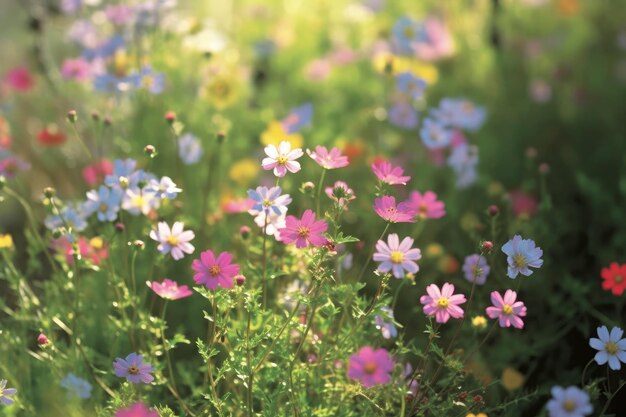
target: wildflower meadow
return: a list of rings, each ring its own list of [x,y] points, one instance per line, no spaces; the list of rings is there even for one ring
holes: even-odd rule
[[[365,417],[626,417],[626,9],[611,1],[583,0],[0,0],[0,391],[0,417]]]

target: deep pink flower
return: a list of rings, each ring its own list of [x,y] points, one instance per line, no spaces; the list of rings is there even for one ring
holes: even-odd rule
[[[405,185],[412,178],[409,176],[404,176],[403,168],[399,167],[392,166],[389,162],[382,160],[374,162],[371,166],[371,169],[379,180],[387,184],[392,185]]]
[[[287,141],[281,141],[278,148],[272,144],[269,145],[264,148],[267,157],[262,160],[262,168],[265,170],[273,170],[275,176],[282,177],[286,175],[287,171],[294,173],[300,171],[301,167],[299,162],[295,161],[303,155],[302,150],[298,148],[291,150],[291,144]]]
[[[417,216],[422,219],[428,218],[433,219],[441,218],[446,214],[444,202],[437,200],[437,194],[431,191],[426,191],[423,195],[417,191],[413,191],[410,195],[406,203],[414,210],[417,212]]]
[[[167,278],[165,278],[162,283],[146,281],[147,286],[151,288],[156,294],[165,299],[170,300],[176,300],[188,297],[192,295],[192,291],[186,285],[180,286],[174,281]]]
[[[414,241],[411,237],[406,237],[400,242],[397,234],[390,234],[388,237],[388,243],[380,239],[375,246],[377,251],[373,256],[373,260],[381,263],[377,269],[384,273],[391,271],[396,278],[404,278],[406,271],[412,273],[418,272],[419,267],[415,261],[421,259],[421,249],[411,248]]]
[[[127,408],[121,409],[116,412],[115,417],[160,417],[157,411],[149,409],[142,403],[136,403]]]
[[[327,243],[327,239],[322,234],[327,230],[328,224],[323,220],[316,221],[316,216],[314,212],[310,210],[306,210],[301,219],[291,216],[286,216],[286,227],[279,230],[280,232],[280,240],[287,244],[295,243],[297,248],[303,248],[309,246],[321,246]]]
[[[493,319],[498,318],[501,327],[510,327],[511,325],[516,328],[521,329],[524,327],[524,323],[520,317],[526,317],[527,309],[522,301],[516,301],[517,294],[515,291],[508,289],[505,293],[503,298],[496,290],[491,293],[491,299],[493,306],[488,307],[486,310],[488,316]]]
[[[463,317],[464,312],[458,305],[465,303],[467,298],[462,294],[454,294],[454,285],[445,282],[441,290],[434,284],[427,286],[426,290],[429,295],[423,295],[420,299],[420,303],[424,305],[423,309],[424,313],[430,316],[434,315],[437,323],[446,323],[450,317],[459,318]]]
[[[394,367],[394,363],[387,350],[380,348],[375,350],[369,346],[365,346],[359,350],[356,354],[351,355],[347,374],[349,378],[356,379],[360,381],[366,388],[379,384],[386,384],[390,382],[391,378],[391,373]]]
[[[385,220],[395,223],[400,222],[400,223],[409,222],[415,222],[415,218],[416,212],[412,207],[408,206],[406,202],[401,203],[396,206],[395,196],[383,196],[375,199],[374,209],[379,216]]]
[[[347,156],[342,155],[340,150],[334,146],[330,151],[325,147],[317,145],[315,151],[307,149],[306,151],[309,156],[319,165],[326,169],[334,169],[344,167],[350,164]]]
[[[103,182],[105,177],[113,173],[113,166],[111,162],[106,159],[102,159],[84,168],[82,172],[83,178],[86,184],[92,187],[96,186],[98,184]]]
[[[192,268],[196,272],[194,275],[194,281],[198,284],[203,284],[209,289],[214,290],[218,287],[227,288],[232,288],[234,284],[234,276],[240,272],[240,267],[236,264],[231,264],[232,256],[229,252],[221,252],[216,259],[212,250],[206,250],[200,254],[200,258],[193,261]]]
[[[6,73],[4,78],[8,85],[14,89],[18,91],[27,91],[31,89],[34,84],[34,80],[30,72],[27,67],[21,66],[12,69]]]

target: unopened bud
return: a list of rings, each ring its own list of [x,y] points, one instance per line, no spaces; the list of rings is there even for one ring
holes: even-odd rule
[[[226,136],[224,132],[218,132],[216,137],[217,137],[218,144],[222,144],[225,140]]]
[[[100,120],[100,116],[98,112],[95,111],[91,113],[91,117],[93,121],[98,122]]]
[[[528,147],[530,148],[527,148],[525,153],[527,158],[532,159],[536,158],[538,154],[537,149],[533,147]]]
[[[52,187],[46,187],[45,189],[44,187],[43,193],[46,198],[51,198],[55,196],[56,192],[56,190]]]
[[[73,124],[74,123],[77,121],[77,113],[75,110],[72,110],[68,111],[66,118],[68,121],[69,122]]]
[[[242,226],[239,231],[240,232],[240,236],[245,240],[249,238],[251,231],[250,227],[246,226]]]
[[[156,156],[156,148],[152,145],[148,145],[144,147],[144,153],[150,157],[152,158],[152,157]]]
[[[488,254],[492,252],[494,246],[492,241],[483,241],[481,244],[481,251],[486,254]]]
[[[128,243],[128,244],[137,250],[140,250],[144,249],[145,245],[145,243],[141,240],[138,239]]]
[[[164,117],[167,123],[169,123],[171,126],[176,120],[176,113],[172,111],[169,111],[165,113]]]
[[[246,280],[245,276],[241,274],[239,274],[234,277],[234,278],[237,285],[238,286],[240,287],[244,285]]]
[[[112,125],[112,121],[110,117],[106,116],[104,119],[104,125],[106,126],[110,126]]]
[[[123,232],[125,229],[125,225],[123,223],[119,222],[117,223],[116,223],[114,227],[117,232]]]
[[[545,175],[549,173],[550,171],[550,166],[546,163],[541,163],[538,168],[539,173],[543,175]]]
[[[498,206],[494,205],[490,205],[487,210],[489,215],[489,216],[494,217],[498,215],[499,214],[499,210]]]
[[[37,342],[40,347],[47,347],[49,344],[50,346],[50,341],[46,335],[42,333],[41,332],[37,338]]]
[[[315,188],[315,184],[313,182],[309,181],[302,183],[301,190],[304,193],[309,193],[313,192]]]
[[[55,239],[57,239],[61,237],[62,236],[62,232],[58,229],[56,229],[52,231],[52,237]]]

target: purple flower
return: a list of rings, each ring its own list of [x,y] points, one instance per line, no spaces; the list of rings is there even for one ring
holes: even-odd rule
[[[549,417],[583,417],[589,415],[593,412],[593,407],[590,402],[589,396],[586,391],[580,389],[574,386],[566,388],[555,386],[551,389],[552,398],[547,404],[547,408]]]
[[[72,398],[79,398],[86,399],[91,397],[92,386],[85,380],[79,377],[72,373],[68,373],[66,377],[60,382],[61,387],[65,388],[69,397]]]
[[[406,94],[416,100],[421,98],[424,94],[425,89],[427,85],[423,79],[416,77],[413,73],[409,72],[404,72],[396,76],[397,90],[401,93]]]
[[[178,139],[178,148],[179,156],[185,165],[191,165],[199,162],[204,152],[200,142],[195,136],[187,132]]]
[[[462,268],[465,274],[465,278],[470,282],[474,282],[478,285],[483,285],[486,281],[486,279],[490,272],[490,268],[485,257],[481,256],[477,254],[473,254],[466,257]]]
[[[534,273],[528,267],[538,268],[542,266],[543,262],[541,258],[543,254],[542,248],[536,247],[534,240],[528,239],[523,239],[520,235],[516,235],[502,247],[502,251],[507,255],[508,269],[507,273],[508,277],[512,279],[516,278],[519,273],[523,275],[528,276]]]
[[[385,315],[376,315],[375,320],[376,328],[380,330],[384,338],[387,339],[393,338],[397,336],[398,332],[393,322],[394,316],[393,310],[386,306],[382,306],[381,310]]]
[[[374,261],[382,263],[378,266],[378,271],[385,273],[391,271],[396,278],[404,278],[406,271],[414,274],[419,271],[419,267],[415,261],[421,259],[421,249],[411,248],[414,241],[411,237],[406,237],[400,242],[397,234],[389,234],[387,243],[380,239],[376,245],[377,252],[373,255]]]
[[[416,127],[418,123],[418,117],[417,112],[410,104],[406,103],[397,103],[392,106],[389,112],[389,120],[394,126],[405,129],[412,129]]]
[[[447,147],[452,142],[452,131],[439,121],[431,118],[426,118],[420,131],[420,134],[422,141],[427,148],[431,150],[441,149]]]
[[[113,364],[116,376],[120,377],[124,377],[130,382],[135,384],[141,382],[147,384],[153,381],[154,377],[150,373],[154,371],[152,365],[143,362],[142,356],[136,353],[131,353],[124,359],[118,357]]]
[[[4,404],[5,405],[10,405],[14,403],[13,399],[9,398],[9,396],[16,394],[17,390],[13,388],[6,388],[7,380],[0,380],[0,402]]]
[[[310,103],[306,103],[302,105],[291,109],[289,115],[284,119],[281,122],[283,128],[288,134],[292,134],[297,132],[303,128],[310,124],[313,114],[313,105]]]

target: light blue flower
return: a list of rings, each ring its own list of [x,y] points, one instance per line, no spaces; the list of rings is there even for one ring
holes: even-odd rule
[[[591,405],[589,396],[587,392],[574,386],[566,388],[555,386],[551,390],[552,398],[547,404],[547,406],[549,417],[583,417],[589,415],[593,412],[593,406]]]
[[[167,199],[171,200],[177,197],[178,193],[182,192],[182,189],[178,188],[170,177],[164,176],[159,180],[155,179],[151,179],[148,184],[145,188],[144,191],[153,193],[157,198],[163,199]]]
[[[178,152],[180,157],[184,164],[189,165],[195,164],[199,161],[203,154],[203,150],[200,141],[195,136],[190,133],[186,133],[178,139]]]
[[[455,171],[456,177],[456,186],[461,189],[466,188],[476,182],[477,178],[478,178],[477,167],[479,161],[478,152],[478,147],[464,143],[453,147],[450,156],[448,157],[447,164]]]
[[[404,16],[397,20],[392,29],[393,43],[399,54],[411,54],[414,52],[412,46],[416,42],[424,36],[424,31],[422,25],[407,16]]]
[[[54,230],[66,227],[71,228],[75,232],[79,232],[85,230],[88,225],[83,213],[76,208],[69,206],[67,206],[62,209],[60,214],[46,217],[44,224],[50,230]]]
[[[143,88],[147,90],[153,94],[159,94],[163,92],[165,87],[165,78],[164,74],[160,73],[156,73],[150,66],[144,66],[140,72],[136,72],[130,75],[129,78],[133,86],[138,89]]]
[[[69,397],[79,398],[86,399],[91,397],[92,385],[85,380],[79,377],[72,373],[68,373],[67,375],[60,383],[61,386],[66,389]]]
[[[523,239],[520,235],[516,235],[502,247],[502,251],[507,255],[508,269],[507,274],[509,278],[514,279],[520,273],[525,276],[529,276],[534,272],[529,269],[529,267],[538,268],[542,266],[543,262],[541,258],[543,252],[541,248],[537,247],[534,241],[530,239]]]
[[[424,94],[427,84],[424,80],[416,76],[410,72],[404,72],[397,75],[396,78],[396,86],[398,91],[411,97],[416,100],[421,98]]]
[[[375,316],[375,320],[376,328],[380,330],[384,338],[388,339],[397,337],[398,332],[396,327],[393,322],[394,318],[394,314],[392,309],[386,306],[381,307],[381,311],[385,314]]]
[[[616,371],[621,369],[621,363],[626,363],[626,338],[622,338],[623,334],[623,330],[618,327],[613,327],[609,333],[608,329],[605,325],[597,328],[598,338],[591,338],[589,341],[589,345],[593,348],[599,351],[595,356],[595,361],[600,365],[608,364],[611,369]]]
[[[17,390],[13,388],[6,388],[7,380],[0,380],[0,402],[4,404],[5,405],[10,405],[14,403],[13,399],[9,398],[9,396],[16,394]]]
[[[484,107],[478,106],[469,100],[462,98],[445,98],[441,100],[438,108],[433,111],[433,115],[442,123],[446,125],[470,131],[476,131],[483,125],[486,118],[486,111]]]
[[[99,220],[103,222],[108,221],[110,222],[116,220],[122,198],[122,191],[119,189],[112,189],[105,186],[100,186],[99,190],[92,190],[87,193],[87,201],[84,203],[83,208],[87,217],[96,212]]]
[[[420,130],[420,136],[425,146],[432,150],[441,149],[447,147],[452,142],[452,131],[439,121],[429,117],[425,119],[421,129]]]
[[[299,131],[303,128],[310,124],[313,114],[314,109],[312,103],[306,103],[302,105],[291,109],[288,116],[280,122],[287,133],[291,134],[295,133]]]
[[[405,129],[412,129],[416,127],[418,123],[418,116],[417,112],[410,104],[406,103],[397,103],[392,106],[389,112],[389,121],[395,126]]]
[[[282,189],[276,186],[271,188],[260,186],[255,189],[248,190],[248,195],[255,203],[249,211],[250,214],[256,216],[262,212],[267,214],[271,211],[277,215],[281,215],[287,213],[287,206],[292,200],[288,193],[281,196]]]
[[[112,174],[106,176],[104,181],[107,186],[113,188],[127,188],[128,184],[129,178],[134,172],[136,167],[137,161],[131,158],[123,160],[115,160],[113,163],[113,170]]]

